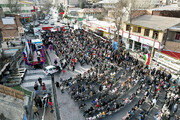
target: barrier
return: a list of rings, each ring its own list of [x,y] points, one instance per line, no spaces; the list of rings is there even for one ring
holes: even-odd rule
[[[12,96],[19,99],[24,100],[24,93],[20,91],[16,90],[12,88],[1,85],[0,86],[0,92],[5,94],[8,95]]]

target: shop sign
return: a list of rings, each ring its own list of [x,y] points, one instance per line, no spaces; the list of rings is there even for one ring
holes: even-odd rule
[[[141,43],[152,47],[153,45],[153,39],[148,39],[144,37],[140,37],[139,43],[140,42]],[[155,46],[154,47],[158,49],[159,49],[160,45],[160,43],[159,42],[155,42]]]
[[[180,61],[174,58],[168,56],[162,53],[156,51],[153,58],[154,59],[158,62],[165,65],[178,71],[180,71]]]
[[[98,29],[105,32],[109,32],[108,29],[109,28],[104,28],[100,26],[96,28]]]
[[[21,14],[21,17],[25,18],[28,17],[32,17],[32,14]]]
[[[138,42],[139,36],[133,35],[131,33],[130,38],[132,40]],[[129,34],[128,32],[124,32],[123,35],[123,37],[128,38]]]
[[[105,38],[106,36],[108,39],[110,34],[107,32],[103,32]]]
[[[149,50],[149,46],[144,44],[143,43],[143,48],[145,48]]]

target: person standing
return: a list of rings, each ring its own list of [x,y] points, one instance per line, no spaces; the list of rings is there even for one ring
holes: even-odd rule
[[[32,108],[33,112],[33,118],[34,116],[34,115],[39,116],[38,110],[36,106],[34,104]]]
[[[36,81],[34,85],[34,90],[37,91],[38,89],[38,85]]]
[[[42,83],[42,90],[46,90],[46,88],[45,83]]]
[[[39,76],[38,81],[40,85],[41,87],[42,85],[42,78],[40,77]]]
[[[8,41],[6,42],[8,49],[9,47],[9,42]]]
[[[176,113],[178,109],[178,106],[177,101],[174,105],[173,110],[173,114],[175,114]]]

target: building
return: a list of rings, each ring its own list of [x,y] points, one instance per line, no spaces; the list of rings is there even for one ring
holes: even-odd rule
[[[0,18],[1,20],[4,16],[5,17],[2,7],[0,5]]]
[[[25,96],[23,92],[19,91],[16,90],[9,87],[8,87],[1,85],[0,86],[0,109],[1,107],[0,111],[0,115],[1,113],[0,118],[2,120],[23,120],[27,117],[24,118],[24,117],[26,114],[26,109],[25,111],[24,106],[28,99],[25,98],[29,98]]]
[[[130,47],[133,51],[136,49],[141,48],[141,50],[150,51],[151,51],[153,44],[154,39],[155,41],[155,46],[153,46],[157,49],[162,49],[164,46],[165,42],[167,39],[167,30],[171,27],[178,25],[180,22],[180,18],[165,17],[159,16],[148,15],[144,15],[133,19],[131,25],[131,32],[130,43]],[[124,24],[124,26],[122,36],[125,40],[125,42],[128,37],[128,32],[130,28],[130,24],[127,20]]]
[[[19,18],[21,17],[17,15],[13,17],[6,17],[1,19],[0,22],[0,28],[4,42],[6,39],[7,41],[12,40],[19,40],[20,36],[20,35],[24,33],[23,28],[22,26]]]
[[[7,12],[14,13],[30,13],[33,8],[33,4],[35,3],[29,1],[25,1],[21,0],[22,1],[18,0],[12,0],[13,3],[11,3],[13,7],[12,8],[11,10],[10,7],[8,7],[10,4],[9,0],[1,0],[0,3],[1,8],[2,7],[4,12],[7,13]]]
[[[103,9],[101,8],[85,8],[77,11],[78,12],[78,16],[82,18],[89,18],[87,17],[91,16],[95,18],[97,18],[99,15],[100,17],[103,11]]]

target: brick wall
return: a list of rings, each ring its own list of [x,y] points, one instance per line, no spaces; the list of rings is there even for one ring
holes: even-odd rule
[[[162,16],[169,17],[175,17],[180,18],[180,10],[172,11],[167,11],[163,10],[165,11],[152,11],[152,15]]]

